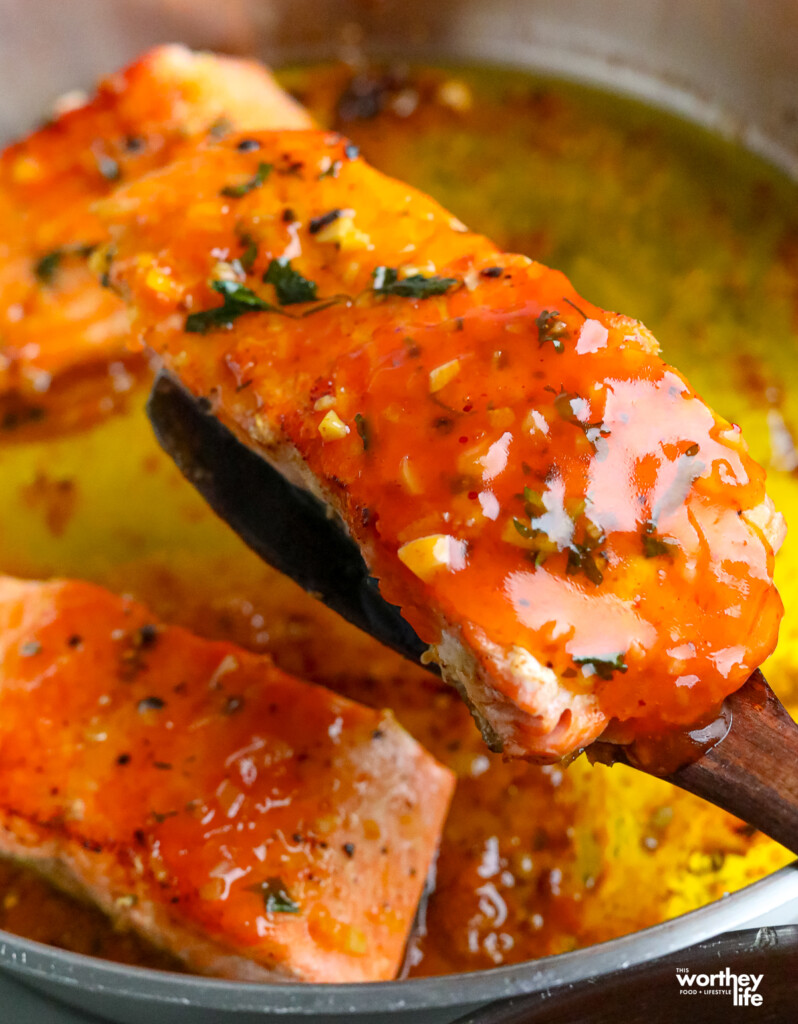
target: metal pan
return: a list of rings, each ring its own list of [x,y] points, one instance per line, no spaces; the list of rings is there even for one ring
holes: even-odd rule
[[[121,0],[0,0],[0,139],[10,137],[37,121],[53,98],[127,62],[147,46],[166,41],[261,55],[271,63],[361,53],[503,63],[554,73],[634,95],[733,136],[798,178],[798,6],[787,0],[575,0],[375,0]],[[596,997],[613,974],[740,926],[798,898],[798,870],[789,867],[712,905],[658,926],[598,946],[530,963],[468,975],[356,986],[244,985],[127,967],[64,952],[0,933],[0,966],[39,991],[82,1010],[124,1024],[143,1021],[248,1024],[278,1017],[287,1024],[311,1018],[321,1024],[350,1020],[446,1024],[498,999],[593,980]]]

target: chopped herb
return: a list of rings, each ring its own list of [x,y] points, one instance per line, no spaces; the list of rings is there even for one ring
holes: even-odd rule
[[[42,652],[42,645],[37,641],[29,641],[22,644],[19,650],[20,655],[23,657],[32,657]]]
[[[343,165],[340,160],[333,160],[327,169],[321,172],[318,177],[318,181],[328,177],[337,178]]]
[[[643,551],[646,558],[652,558],[667,555],[673,555],[673,546],[655,537],[650,533],[643,533],[642,540]]]
[[[523,499],[525,503],[525,510],[531,519],[537,517],[541,516],[547,511],[541,494],[526,485],[523,492]]]
[[[610,680],[615,671],[625,673],[628,667],[625,663],[625,653],[619,653],[613,658],[602,658],[591,656],[572,658],[575,664],[581,666],[589,666],[593,668],[595,674],[599,676],[602,680]]]
[[[412,275],[400,280],[396,269],[380,266],[373,271],[373,289],[377,294],[392,295],[411,298],[424,298],[444,294],[452,287],[460,283],[455,278],[445,278],[433,275],[428,277],[418,274]]]
[[[56,249],[41,257],[34,266],[34,272],[37,278],[43,283],[50,284],[61,261],[63,253],[61,249]]]
[[[232,198],[240,198],[246,195],[255,189],[261,187],[267,179],[274,166],[265,162],[260,162],[254,176],[246,181],[235,185],[230,185],[223,187],[220,191],[221,195]]]
[[[236,149],[240,152],[244,153],[256,151],[260,150],[260,143],[257,139],[249,138],[245,138],[238,142]]]
[[[331,210],[327,213],[315,218],[312,218],[309,223],[309,230],[310,234],[316,234],[322,230],[327,226],[335,222],[341,215],[341,211],[338,207]]]
[[[141,713],[145,713],[149,711],[160,710],[165,706],[165,701],[157,696],[150,696],[139,701],[137,705],[137,710]]]
[[[503,272],[503,268],[499,266],[494,266],[483,269],[480,273],[484,278],[497,278],[501,276]]]
[[[272,877],[247,888],[248,890],[262,896],[265,908],[268,913],[288,913],[295,914],[300,912],[300,905],[293,899],[281,878],[277,877]]]
[[[603,575],[596,562],[591,549],[592,545],[588,544],[573,544],[569,547],[566,571],[570,576],[582,571],[588,579],[597,587],[603,582]]]
[[[64,257],[72,255],[86,258],[92,254],[96,246],[84,244],[60,246],[43,255],[34,265],[34,275],[44,284],[51,284],[56,272],[59,268]]]
[[[146,147],[147,141],[143,136],[127,135],[124,141],[124,147],[127,153],[133,154],[142,152]]]
[[[168,819],[177,816],[178,812],[174,810],[164,812],[160,812],[152,811],[152,816],[155,822],[159,824],[162,823]],[[159,767],[159,763],[156,763],[155,767]]]
[[[343,850],[347,857],[351,859],[354,855],[355,851],[355,846],[352,842],[347,842],[343,844]]]
[[[515,528],[520,535],[526,539],[532,539],[534,535],[534,531],[530,527],[517,517],[513,517],[513,523]]]
[[[185,328],[187,332],[205,334],[211,329],[224,327],[229,328],[238,317],[247,313],[262,311],[278,312],[277,308],[260,298],[250,289],[236,282],[219,280],[212,282],[212,288],[224,297],[224,302],[222,306],[190,314],[186,317]]]
[[[366,419],[361,413],[357,413],[354,418],[355,420],[357,431],[361,439],[363,445],[364,451],[368,451],[371,441],[371,437],[369,425]]]
[[[560,353],[564,351],[563,337],[568,331],[568,324],[560,318],[559,310],[544,309],[536,319],[536,325],[538,329],[538,335],[539,347],[550,341],[556,352]]]
[[[257,259],[258,253],[258,244],[249,234],[241,235],[240,241],[243,247],[243,252],[239,259],[240,264],[245,273],[249,273]]]
[[[316,283],[306,278],[292,268],[289,259],[282,258],[272,260],[266,272],[263,276],[263,281],[274,286],[278,301],[282,305],[288,305],[313,301],[317,298],[317,288]]]
[[[345,155],[348,160],[354,160],[359,156],[360,152],[359,147],[355,144],[350,142],[346,146],[344,150]]]

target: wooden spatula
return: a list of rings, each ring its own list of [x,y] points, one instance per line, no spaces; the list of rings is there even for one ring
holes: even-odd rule
[[[349,621],[418,664],[426,648],[396,607],[384,601],[356,546],[316,499],[287,482],[277,471],[238,440],[207,409],[164,372],[156,380],[148,405],[148,414],[160,444],[215,511],[260,557],[294,580]],[[595,759],[627,763],[649,774],[657,775],[723,808],[798,853],[798,728],[757,670],[740,690],[727,699],[719,720],[685,737],[682,750],[596,746]],[[685,765],[669,771],[668,762]]]

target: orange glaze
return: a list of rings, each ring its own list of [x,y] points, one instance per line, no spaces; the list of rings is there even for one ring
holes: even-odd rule
[[[311,123],[309,116],[278,88],[266,69],[256,63],[189,52],[178,45],[156,48],[125,70],[100,82],[96,96],[85,105],[64,112],[27,138],[7,148],[0,162],[0,430],[55,420],[59,428],[79,426],[118,408],[145,365],[127,350],[128,319],[123,305],[111,291],[100,287],[87,265],[88,251],[104,239],[104,229],[90,207],[116,185],[167,163],[191,135],[268,126],[306,127]]]
[[[585,302],[562,274],[519,256],[501,254],[426,197],[372,170],[333,133],[261,133],[259,152],[238,153],[235,139],[206,147],[114,195],[100,211],[114,231],[109,270],[113,285],[134,303],[140,335],[195,394],[212,397],[217,414],[268,457],[279,458],[282,444],[296,449],[363,548],[387,598],[399,604],[421,636],[435,646],[448,628],[476,655],[485,693],[469,690],[469,699],[508,753],[549,761],[565,756],[602,735],[620,739],[697,721],[737,687],[774,647],[782,606],[772,582],[773,552],[781,528],[767,507],[763,471],[749,456],[738,429],[713,414],[681,376],[658,357],[656,343],[642,325]],[[318,299],[337,298],[329,308],[311,303],[241,316],[226,327],[189,334],[186,315],[219,306],[212,280],[235,280],[275,306],[278,294],[260,278],[277,257],[316,285]],[[371,275],[380,266],[456,280],[445,294],[421,299],[375,294]],[[408,541],[444,537],[435,563],[407,568]],[[252,179],[263,162],[275,168],[263,185],[234,200],[221,193],[228,185]],[[258,240],[258,257],[246,274],[237,262],[242,230]],[[543,685],[507,666],[519,649],[534,656]],[[333,210],[343,211],[330,228],[310,223]],[[152,286],[153,266],[171,281],[168,290]],[[537,509],[522,497],[525,486],[536,492]]]
[[[387,980],[396,974],[453,790],[453,776],[396,724],[390,712],[373,710],[282,673],[266,656],[251,654],[228,642],[202,640],[180,628],[157,625],[144,606],[82,582],[28,583],[5,577],[0,580],[0,850],[41,867],[88,894],[101,907],[178,956],[193,970],[229,977],[335,981]]]

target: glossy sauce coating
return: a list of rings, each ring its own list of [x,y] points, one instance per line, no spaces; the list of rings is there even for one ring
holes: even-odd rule
[[[503,760],[487,751],[457,694],[359,634],[298,588],[257,561],[209,511],[157,447],[143,413],[143,394],[135,393],[127,412],[60,439],[0,446],[0,566],[29,577],[80,575],[141,599],[164,621],[179,622],[195,632],[272,653],[282,668],[378,708],[390,705],[405,728],[459,775],[422,935],[413,944],[412,976],[483,969],[589,945],[674,916],[757,879],[792,859],[785,850],[699,799],[619,766],[610,770],[578,760],[565,771]],[[791,389],[798,254],[795,189],[739,150],[636,104],[504,70],[417,68],[398,76],[370,69],[353,82],[350,68],[301,68],[286,80],[321,123],[333,123],[337,104],[349,119],[337,121],[375,165],[445,201],[458,215],[514,251],[527,252],[567,270],[581,290],[609,307],[634,311],[655,328],[667,354],[717,407],[742,423],[754,456],[766,465],[777,504],[789,514],[798,499],[798,481],[768,433],[772,415],[789,429],[798,423],[798,394]],[[174,966],[18,866],[0,862],[0,926],[66,948],[146,965]],[[765,673],[781,697],[796,711],[796,553],[791,535],[778,559],[777,575],[787,608],[779,646]],[[348,97],[364,95],[364,78],[383,99],[355,121]],[[453,93],[468,100],[461,110],[444,101]]]
[[[453,776],[396,724],[390,712],[372,710],[282,673],[267,657],[251,654],[228,642],[202,640],[179,628],[159,625],[142,605],[82,582],[28,583],[4,577],[0,582],[0,847],[5,854],[36,864],[62,884],[70,884],[197,971],[238,978],[349,981],[390,979],[398,969],[452,793]]]
[[[191,136],[264,126],[307,127],[311,118],[277,87],[267,70],[257,63],[189,52],[178,45],[153,49],[129,68],[103,80],[90,103],[58,112],[54,119],[25,139],[5,149],[0,159],[0,431],[23,427],[40,433],[84,425],[118,408],[146,367],[127,350],[128,320],[124,306],[112,292],[100,286],[87,264],[92,250],[106,237],[91,205],[119,184],[169,162]]]
[[[781,528],[765,498],[764,471],[751,460],[737,428],[715,416],[678,373],[658,358],[656,343],[639,323],[604,311],[580,298],[563,275],[522,257],[499,254],[429,199],[373,171],[337,135],[308,132],[259,134],[259,150],[242,154],[235,140],[208,147],[117,193],[101,209],[115,240],[108,267],[112,283],[134,303],[140,335],[198,396],[210,397],[218,414],[274,461],[285,444],[299,453],[366,553],[387,598],[398,604],[444,665],[446,633],[475,655],[468,697],[493,738],[510,754],[554,761],[599,737],[618,739],[696,722],[739,685],[774,647],[782,606],[772,583],[773,551]],[[258,241],[257,258],[244,269],[240,262],[242,235]],[[230,186],[253,181],[265,165],[267,179],[231,201]],[[278,286],[288,274],[305,301],[286,300]],[[246,303],[224,321],[218,293],[229,310],[243,294]]]

